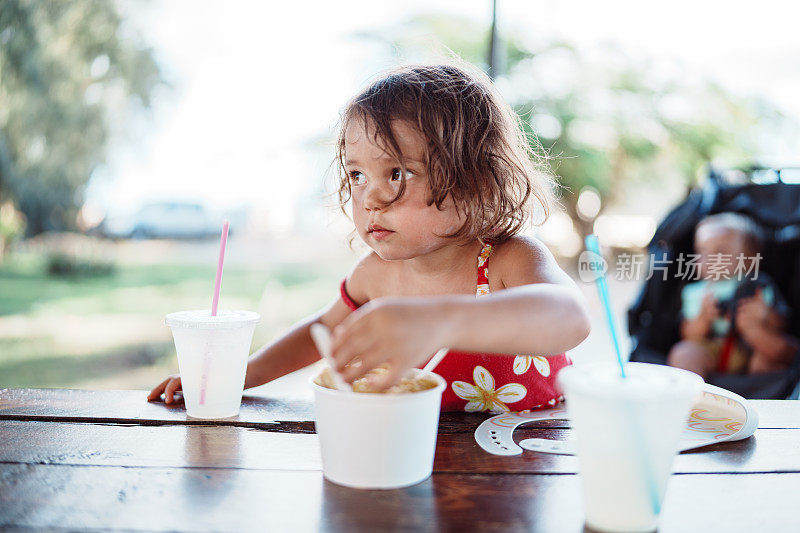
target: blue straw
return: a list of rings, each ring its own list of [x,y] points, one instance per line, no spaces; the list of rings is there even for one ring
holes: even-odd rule
[[[661,503],[652,470],[648,461],[646,451],[648,447],[644,437],[634,425],[632,435],[637,444],[636,448],[640,451],[640,460],[650,498],[653,511],[657,517],[660,513]],[[607,321],[616,352],[622,378],[626,378],[625,368],[622,357],[612,313],[608,288],[605,276],[600,263],[598,270],[598,275],[595,281],[598,288],[599,295],[604,307]],[[602,260],[597,236],[593,234],[588,234],[585,239],[587,249],[597,255],[598,260]],[[637,418],[634,412],[635,405],[630,405],[630,416],[634,423]]]
[[[625,370],[612,313],[607,283],[605,276],[600,267],[598,278],[595,280],[604,309],[615,349],[622,377],[626,378]],[[585,239],[587,249],[595,254],[602,259],[599,247],[599,242],[597,236],[593,234],[588,234]]]

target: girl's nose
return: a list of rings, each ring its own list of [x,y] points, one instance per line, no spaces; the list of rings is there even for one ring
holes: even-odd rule
[[[390,203],[394,196],[392,188],[386,183],[381,183],[373,182],[367,184],[364,199],[364,207],[368,210],[377,210],[385,208]]]

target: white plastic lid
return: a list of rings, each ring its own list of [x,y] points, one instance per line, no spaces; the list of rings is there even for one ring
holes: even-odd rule
[[[218,310],[217,316],[211,316],[210,310],[193,310],[176,312],[168,314],[165,319],[165,324],[172,328],[177,327],[181,328],[204,329],[235,329],[257,324],[260,320],[260,316],[257,312],[237,310]]]
[[[666,397],[678,397],[699,392],[703,382],[701,377],[689,371],[667,366],[634,362],[625,364],[626,378],[621,377],[619,366],[616,362],[596,362],[562,368],[557,379],[569,397],[569,392],[588,395],[598,398],[628,398],[640,401],[660,401]]]

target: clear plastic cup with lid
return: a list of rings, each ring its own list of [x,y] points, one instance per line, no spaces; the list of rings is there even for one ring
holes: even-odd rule
[[[191,310],[171,313],[166,316],[165,323],[172,330],[179,366],[183,395],[188,416],[203,419],[216,419],[237,416],[239,412],[252,339],[255,328],[260,318],[256,312],[221,310],[214,317],[209,310]]]
[[[559,372],[558,381],[564,392],[571,425],[575,431],[577,456],[583,496],[586,525],[598,531],[633,532],[656,530],[674,459],[679,449],[679,441],[695,397],[702,392],[703,379],[691,372],[667,366],[641,363],[625,363],[626,378],[621,377],[617,362],[600,362],[566,367]]]

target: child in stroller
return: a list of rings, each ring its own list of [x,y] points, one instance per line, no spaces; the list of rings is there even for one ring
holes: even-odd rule
[[[665,364],[672,346],[681,341],[682,307],[681,293],[686,282],[677,275],[679,255],[692,253],[696,226],[703,218],[717,213],[730,212],[746,215],[756,224],[762,238],[760,271],[769,273],[790,308],[785,330],[789,339],[796,344],[800,333],[800,212],[800,168],[781,168],[753,167],[745,170],[723,171],[712,167],[708,178],[703,185],[692,190],[684,202],[674,208],[660,224],[648,247],[651,257],[667,259],[668,270],[664,280],[659,275],[648,279],[628,312],[628,326],[632,343],[631,361]],[[798,348],[788,368],[769,372],[745,373],[718,372],[715,367],[707,374],[706,381],[737,393],[747,398],[786,398],[793,394],[800,380],[800,348]]]
[[[692,371],[706,379],[711,372],[756,373],[787,370],[797,349],[783,332],[789,315],[788,307],[776,285],[768,275],[759,271],[761,242],[757,226],[746,216],[734,213],[720,213],[703,218],[695,230],[695,255],[689,260],[696,260],[694,269],[688,269],[683,273],[700,280],[685,285],[681,292],[681,340],[671,348],[667,360],[669,365]]]

